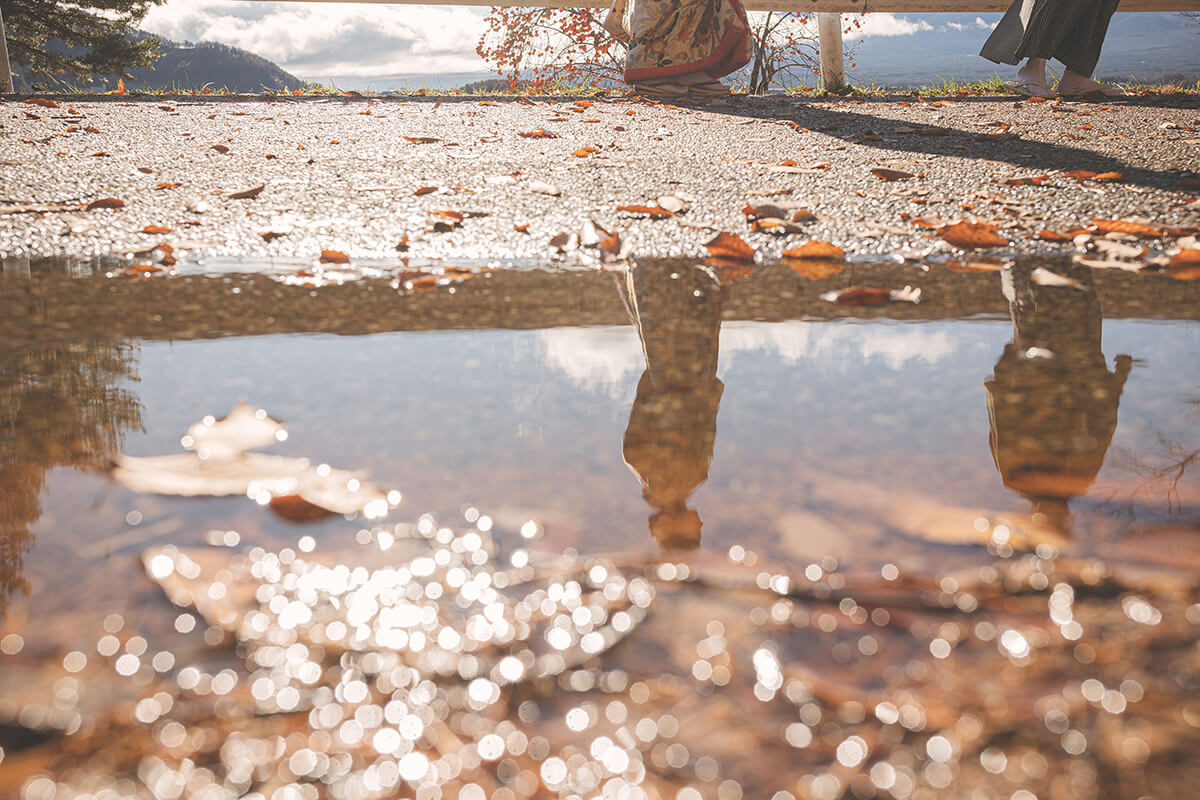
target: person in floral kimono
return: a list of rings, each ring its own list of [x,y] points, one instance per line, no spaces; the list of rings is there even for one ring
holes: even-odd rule
[[[728,94],[730,89],[718,79],[748,64],[752,56],[752,39],[745,11],[739,0],[615,0],[605,22],[605,28],[628,47],[624,80],[640,94],[658,98],[704,100]]]

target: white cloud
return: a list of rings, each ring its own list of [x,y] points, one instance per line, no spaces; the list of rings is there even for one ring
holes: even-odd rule
[[[804,360],[815,360],[839,370],[853,363],[877,360],[891,370],[901,370],[910,360],[934,364],[952,355],[958,346],[946,330],[883,323],[847,325],[826,322],[816,323],[796,321],[779,323],[733,322],[723,325],[720,345],[723,368],[742,354],[760,352],[773,354],[785,363],[794,364]]]
[[[861,22],[861,28],[851,34],[858,38],[904,36],[910,35],[920,32],[933,30],[933,26],[923,20],[911,21],[906,18],[886,13],[871,13],[863,16]]]
[[[486,10],[477,8],[425,6],[395,6],[384,4],[263,2],[244,3],[227,0],[169,0],[164,5],[153,7],[142,24],[144,30],[178,41],[213,41],[242,48],[272,61],[302,78],[328,75],[368,77],[400,73],[480,72],[488,68],[475,53]]]
[[[644,358],[635,328],[631,326],[618,327],[552,328],[537,332],[547,364],[565,374],[576,385],[588,390],[601,391],[615,398],[621,398],[630,389],[635,378],[644,368]]]

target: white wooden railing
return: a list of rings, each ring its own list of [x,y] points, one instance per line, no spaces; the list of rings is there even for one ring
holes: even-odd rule
[[[844,69],[841,13],[887,12],[892,13],[975,13],[1004,12],[1012,0],[744,0],[745,7],[751,11],[790,11],[815,14],[817,18],[822,84],[826,90],[834,91],[844,87]],[[1200,0],[1122,0],[1118,11],[1127,12],[1200,11]],[[342,2],[421,5],[495,6],[494,0],[366,0],[294,0],[298,2]],[[523,7],[608,8],[612,0],[507,0],[502,5]],[[13,92],[2,16],[0,16],[0,94]]]

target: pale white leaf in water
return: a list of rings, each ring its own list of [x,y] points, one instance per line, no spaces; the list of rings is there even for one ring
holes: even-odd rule
[[[281,514],[288,516],[282,502],[296,499],[334,514],[363,513],[369,520],[385,516],[399,501],[398,497],[366,481],[364,475],[333,468],[324,464],[313,466],[308,459],[247,452],[252,448],[287,439],[283,425],[265,412],[242,402],[223,419],[217,420],[210,416],[191,426],[182,440],[183,446],[195,452],[148,457],[134,457],[121,454],[114,457],[112,476],[134,491],[179,496],[214,496],[247,495],[261,505],[271,504]]]
[[[560,196],[561,190],[555,185],[541,180],[533,179],[528,184],[529,190],[536,193],[554,196]]]
[[[1079,281],[1050,271],[1044,268],[1039,267],[1032,272],[1031,277],[1034,283],[1044,286],[1074,288],[1082,290],[1086,288]]]
[[[921,295],[921,289],[906,285],[903,289],[893,290],[889,293],[891,300],[895,302],[909,302],[914,304],[919,303]]]
[[[1095,269],[1119,269],[1134,272],[1140,272],[1144,265],[1143,263],[1123,260],[1097,258],[1093,259],[1079,258],[1076,263]],[[1053,285],[1071,285],[1069,284],[1050,284]],[[1077,288],[1083,288],[1080,284]]]
[[[219,420],[210,416],[191,426],[183,440],[184,447],[195,452],[202,459],[229,459],[256,448],[264,447],[286,438],[286,432],[282,423],[269,417],[264,410],[254,408],[242,400],[227,416]]]

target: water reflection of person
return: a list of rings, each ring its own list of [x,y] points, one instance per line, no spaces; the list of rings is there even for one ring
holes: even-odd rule
[[[1078,280],[1082,287],[1042,286],[1031,279],[1033,268],[1025,264],[1003,273],[1003,291],[1009,300],[1014,329],[1013,341],[1006,346],[994,369],[993,377],[985,382],[991,430],[990,441],[995,463],[1004,484],[1032,501],[1034,513],[1043,515],[1046,524],[1069,533],[1069,501],[1087,491],[1101,468],[1117,425],[1119,400],[1133,360],[1127,355],[1117,356],[1111,372],[1101,348],[1102,314],[1087,270],[1072,272],[1055,266],[1055,270]]]
[[[687,506],[688,497],[707,479],[715,441],[717,413],[724,386],[716,376],[723,292],[712,273],[698,266],[662,261],[643,261],[625,275],[630,308],[641,342],[646,362],[623,441],[624,460],[641,481],[646,502],[655,510],[649,518],[650,535],[664,548],[694,548],[700,545],[701,520],[697,511]]]

